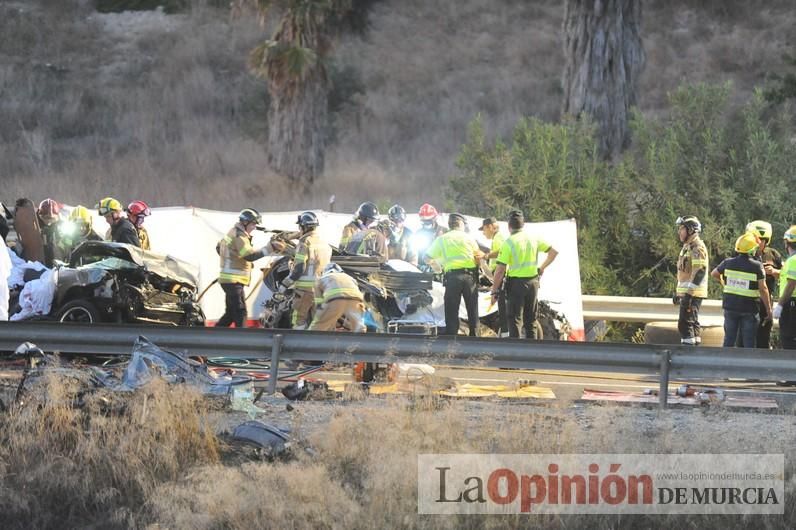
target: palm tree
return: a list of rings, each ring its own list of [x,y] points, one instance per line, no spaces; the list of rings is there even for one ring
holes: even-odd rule
[[[249,66],[256,75],[266,80],[270,94],[268,146],[268,158],[272,169],[278,173],[287,176],[304,192],[323,171],[328,113],[328,96],[330,88],[325,62],[333,48],[335,38],[341,29],[343,22],[352,10],[352,0],[249,0],[256,6],[263,26],[273,14],[281,17],[272,37],[250,51]]]
[[[640,31],[642,5],[640,0],[566,0],[564,25],[566,61],[563,78],[564,94],[563,113],[577,116],[588,114],[597,126],[600,151],[607,158],[615,158],[629,143],[628,120],[630,109],[636,102],[636,91],[639,78],[646,62]]]

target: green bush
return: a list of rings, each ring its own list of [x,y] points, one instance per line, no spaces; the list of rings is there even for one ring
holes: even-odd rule
[[[732,253],[733,243],[750,219],[769,219],[774,227],[774,244],[778,246],[781,233],[796,220],[796,209],[787,192],[794,184],[793,171],[796,155],[788,107],[771,108],[759,90],[739,111],[731,104],[732,86],[699,84],[681,87],[669,95],[670,111],[665,117],[646,117],[636,113],[632,122],[634,143],[621,162],[613,165],[602,163],[596,153],[593,129],[589,123],[568,120],[554,125],[535,119],[520,119],[510,140],[488,142],[479,116],[471,123],[467,140],[456,162],[460,173],[450,180],[450,200],[463,211],[503,217],[513,208],[521,208],[532,222],[575,217],[577,223],[583,293],[598,294],[666,296],[673,292],[676,257],[680,247],[673,220],[679,215],[697,215],[702,221],[712,267]],[[711,294],[717,297],[721,286],[711,281]]]

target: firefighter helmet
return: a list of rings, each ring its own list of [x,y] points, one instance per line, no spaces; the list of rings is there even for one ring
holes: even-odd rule
[[[100,215],[104,216],[108,215],[113,212],[121,212],[123,208],[119,201],[111,197],[107,197],[102,199],[97,206],[98,212]]]
[[[747,224],[746,231],[755,233],[759,238],[767,243],[770,242],[772,234],[772,225],[768,222],[760,220],[756,220]]]
[[[426,203],[420,207],[419,213],[419,217],[422,222],[435,220],[439,216],[438,212],[435,207],[430,204]]]
[[[76,205],[71,211],[68,218],[71,221],[76,222],[80,222],[84,223],[90,228],[93,224],[93,218],[89,211],[86,207],[81,205]]]
[[[370,202],[363,202],[358,208],[356,212],[357,218],[361,220],[367,224],[377,219],[379,215],[379,212],[377,207],[374,203]]]
[[[791,225],[785,232],[782,239],[789,243],[793,244],[796,243],[796,225]]]
[[[246,208],[239,213],[239,221],[244,224],[249,223],[254,223],[258,225],[262,223],[262,218],[259,212],[252,208]]]
[[[297,223],[301,229],[305,230],[311,228],[319,226],[319,220],[316,214],[310,211],[307,211],[300,214],[297,219]]]
[[[58,220],[61,207],[59,203],[53,199],[47,198],[39,204],[37,212],[40,219],[47,224],[52,224]]]
[[[394,223],[401,223],[405,222],[406,218],[406,210],[400,205],[396,204],[391,207],[388,211],[388,219]]]
[[[683,226],[686,228],[689,235],[695,233],[701,232],[702,227],[699,219],[695,216],[679,216],[676,221],[676,227]]]
[[[130,215],[135,217],[140,216],[151,216],[151,210],[148,205],[144,201],[136,200],[129,204],[126,210]]]
[[[737,238],[735,245],[735,251],[740,254],[755,255],[760,245],[760,240],[756,233],[752,232],[747,232]]]

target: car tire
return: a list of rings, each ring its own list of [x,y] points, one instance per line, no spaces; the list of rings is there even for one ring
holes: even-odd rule
[[[84,300],[74,300],[65,304],[57,313],[56,317],[59,322],[76,323],[96,323],[100,321],[100,315],[98,310],[91,302]]]

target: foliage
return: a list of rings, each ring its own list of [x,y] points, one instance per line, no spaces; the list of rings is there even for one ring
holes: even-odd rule
[[[764,93],[767,101],[778,103],[782,103],[789,99],[796,98],[796,55],[786,54],[783,55],[783,60],[790,70],[782,74],[776,73],[771,76],[773,84],[766,89]]]
[[[771,220],[776,238],[796,219],[796,209],[786,191],[793,186],[792,168],[796,162],[796,150],[787,107],[773,113],[758,90],[738,113],[731,110],[732,85],[683,85],[669,95],[670,111],[664,118],[646,117],[636,113],[632,121],[634,144],[621,162],[613,165],[605,164],[597,156],[593,128],[586,122],[565,121],[555,125],[535,119],[520,119],[509,143],[498,138],[493,144],[487,142],[480,116],[470,124],[469,137],[456,162],[461,173],[450,181],[450,199],[463,210],[480,214],[504,216],[514,206],[523,209],[531,220],[542,221],[566,218],[577,219],[583,292],[591,294],[626,294],[667,296],[672,293],[675,261],[680,246],[673,223],[678,215],[697,215],[703,223],[703,237],[709,249],[711,267],[731,253],[733,242],[751,219]],[[711,293],[716,295],[720,286],[711,283]]]

